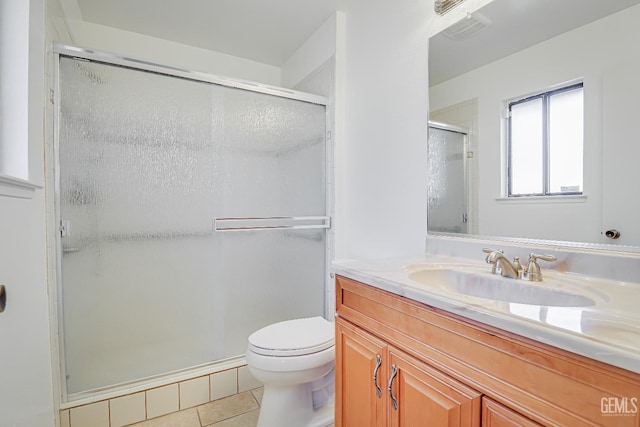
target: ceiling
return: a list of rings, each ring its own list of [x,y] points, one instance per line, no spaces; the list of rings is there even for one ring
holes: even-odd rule
[[[432,86],[487,64],[563,33],[634,5],[638,4],[639,0],[495,0],[477,11],[492,23],[466,39],[452,40],[440,33],[430,39],[429,56],[429,79]]]
[[[280,67],[346,0],[107,0],[63,0],[65,4],[73,3],[73,7],[81,20],[173,41]],[[478,11],[491,21],[490,25],[463,41],[453,41],[439,34],[430,39],[430,84],[436,84],[567,31],[638,3],[640,0],[495,0]]]
[[[280,67],[335,11],[340,0],[132,0],[66,0],[77,1],[77,8],[83,21],[117,28],[177,42]]]

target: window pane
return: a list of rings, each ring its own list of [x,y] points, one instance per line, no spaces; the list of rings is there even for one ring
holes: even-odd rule
[[[570,91],[558,93],[550,97],[549,111],[550,167],[550,193],[582,192],[583,164],[583,88]]]
[[[530,101],[511,106],[511,137],[510,166],[511,170],[510,195],[539,194],[543,192],[543,181],[542,177],[543,169],[543,147],[542,98],[537,98]]]

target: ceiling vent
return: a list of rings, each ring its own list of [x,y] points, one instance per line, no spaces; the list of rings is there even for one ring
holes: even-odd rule
[[[491,21],[486,17],[477,12],[472,14],[468,14],[461,20],[455,23],[443,31],[443,35],[452,40],[461,40],[469,37],[491,24]]]

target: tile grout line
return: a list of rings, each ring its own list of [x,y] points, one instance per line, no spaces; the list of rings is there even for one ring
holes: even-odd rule
[[[208,396],[208,403],[212,402],[211,401],[211,375],[207,375],[208,383],[208,392],[207,390]],[[195,408],[198,419],[198,423],[201,427],[203,426],[202,422],[202,418],[201,418],[199,409],[198,408],[203,405],[196,405]]]
[[[251,409],[247,409],[242,412],[219,421],[220,422],[230,420],[242,416],[260,409],[261,406],[257,396],[254,392],[257,388],[240,392],[240,375],[239,370],[235,367],[235,389],[236,393],[216,400],[220,400],[245,393],[250,393],[252,401],[256,404],[257,408]],[[147,421],[153,418],[149,418],[149,391],[170,386],[170,385],[156,387],[143,391],[143,408],[144,412],[142,420],[135,423]],[[112,402],[117,398],[112,398],[102,401],[107,404],[107,422],[109,427],[115,427],[112,415]],[[177,412],[185,411],[191,408],[180,408],[183,402],[182,395],[182,391],[184,381],[179,381],[173,384],[177,386],[178,396],[178,408]],[[204,404],[212,402],[212,390],[213,380],[212,375],[206,375],[201,377],[206,377],[208,381],[208,388],[207,393],[208,401]],[[205,427],[198,407],[203,405],[197,405],[192,408],[196,410],[200,427]],[[68,424],[71,427],[71,410],[67,409],[65,413]],[[136,395],[137,393],[124,394],[123,397]],[[155,418],[160,418],[171,414],[164,414]],[[93,404],[81,405],[79,407],[92,405]],[[209,427],[214,424],[208,424]]]
[[[212,375],[208,375],[208,403],[211,403],[211,399],[212,379]],[[196,407],[196,411],[198,418],[198,420],[200,427],[203,427],[203,424],[199,409],[198,408],[203,405],[199,405],[197,406]]]

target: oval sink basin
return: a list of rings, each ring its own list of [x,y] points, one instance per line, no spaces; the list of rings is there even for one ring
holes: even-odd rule
[[[532,282],[507,278],[487,273],[479,273],[442,268],[426,268],[409,273],[408,278],[415,282],[474,297],[516,303],[542,306],[583,307],[596,305],[592,298],[581,294],[559,289],[561,285],[551,282]]]

